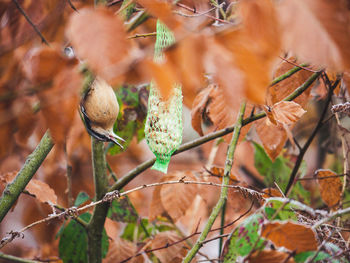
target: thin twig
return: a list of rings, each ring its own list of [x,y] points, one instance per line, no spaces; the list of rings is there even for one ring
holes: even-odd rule
[[[141,38],[141,37],[143,38],[153,36],[157,36],[157,32],[151,32],[153,33],[138,34],[132,35],[134,36],[129,36],[128,39],[130,39]]]
[[[75,218],[79,219],[77,217],[79,213],[88,209],[96,206],[103,203],[110,202],[115,199],[125,196],[133,192],[141,190],[146,188],[172,184],[190,184],[205,185],[219,187],[236,189],[238,191],[245,194],[249,194],[253,197],[260,199],[264,199],[263,194],[254,190],[240,186],[232,185],[225,185],[209,182],[187,181],[181,178],[180,180],[155,183],[139,186],[124,192],[120,193],[118,191],[114,191],[106,193],[103,198],[99,200],[78,208],[74,207],[71,207],[60,213],[54,214],[49,215],[48,217],[34,222],[18,231],[12,231],[12,233],[9,233],[10,237],[3,238],[0,242],[0,248],[11,242],[14,238],[18,237],[24,233],[27,230],[39,224],[44,223],[57,218],[68,217]],[[247,211],[249,212],[251,208]]]
[[[25,18],[27,21],[32,27],[39,36],[41,38],[42,42],[49,46],[49,44],[45,38],[37,27],[31,20],[28,16],[25,11],[18,2],[17,0],[12,0],[14,4],[15,4],[17,8],[20,12]]]
[[[319,227],[325,223],[343,215],[346,214],[350,213],[350,207],[348,207],[348,208],[340,210],[337,211],[332,213],[323,219],[315,223],[312,227],[314,229],[318,228]]]
[[[124,263],[145,253],[147,254],[152,252],[158,250],[164,249],[172,246],[185,241],[193,237],[193,236],[201,234],[201,232],[196,230],[199,228],[197,227],[195,232],[185,237],[184,238],[173,243],[167,244],[163,246],[152,249],[150,249],[138,252],[138,253],[118,263]],[[220,230],[224,228],[226,228],[234,224],[239,220],[250,212],[253,206],[254,202],[253,201],[249,209],[233,221],[222,227],[212,229],[208,232],[212,232]]]
[[[307,68],[308,64],[303,64],[299,65],[296,63],[285,58],[281,56],[279,56],[280,58],[288,63],[297,67],[299,67],[307,71],[309,71],[314,73],[319,72],[319,70],[315,71],[317,70],[313,70],[309,68]]]
[[[293,185],[304,156],[307,150],[318,132],[323,125],[323,120],[325,119],[329,104],[330,104],[333,93],[333,91],[338,84],[340,80],[341,79],[337,79],[333,85],[329,89],[327,98],[324,107],[323,112],[322,112],[318,122],[314,129],[312,133],[305,144],[304,145],[301,151],[300,151],[296,162],[291,173],[288,184],[285,190],[285,195],[288,196],[291,190]]]
[[[214,20],[227,24],[233,24],[233,23],[228,21],[217,18],[208,14],[203,14],[206,16]],[[180,7],[185,9],[194,13],[197,13],[196,9],[191,8],[181,3],[176,3],[176,5]]]

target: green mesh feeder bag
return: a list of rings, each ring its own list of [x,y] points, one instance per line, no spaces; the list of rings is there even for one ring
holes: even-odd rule
[[[156,86],[155,83],[151,82],[148,104],[148,112],[145,127],[145,136],[149,147],[156,157],[156,163],[150,168],[166,173],[171,156],[178,148],[182,141],[182,96],[181,85],[174,83],[172,92],[167,100],[164,100],[161,96],[160,92]],[[163,50],[175,42],[174,36],[168,28],[158,20],[157,23],[157,37],[155,47],[154,61],[158,63],[162,63],[164,59]]]

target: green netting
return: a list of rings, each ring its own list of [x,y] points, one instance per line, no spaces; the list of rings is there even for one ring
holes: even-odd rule
[[[154,82],[151,82],[150,93],[148,103],[148,111],[145,128],[145,136],[149,147],[156,157],[156,161],[152,168],[160,171],[166,173],[171,156],[175,150],[179,147],[182,141],[182,96],[181,85],[174,83],[173,90],[167,101],[163,100],[159,91]],[[158,63],[162,63],[164,59],[163,50],[175,42],[174,34],[162,23],[158,19],[157,24],[157,37],[155,47],[154,61]]]

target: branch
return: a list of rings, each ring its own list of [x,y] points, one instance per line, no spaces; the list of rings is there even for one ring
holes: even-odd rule
[[[307,64],[302,64],[299,66],[297,66],[293,68],[284,74],[276,78],[271,82],[270,86],[276,85],[278,83],[287,78],[291,76],[302,69],[304,69],[302,68],[309,65]]]
[[[203,144],[219,137],[221,137],[230,133],[234,130],[235,125],[223,129],[212,133],[211,133],[189,142],[181,145],[177,151],[175,151],[173,155],[175,155],[190,149],[194,148]],[[156,158],[153,158],[141,164],[129,172],[117,181],[114,185],[109,188],[109,191],[120,190],[137,176],[150,167],[154,164]],[[313,74],[310,78],[287,97],[283,100],[290,101],[296,98],[312,85],[313,82],[319,77],[321,73],[319,72]],[[242,125],[243,126],[262,118],[266,116],[265,111],[260,113],[256,114],[243,120]]]
[[[184,263],[190,262],[194,257],[203,244],[203,243],[216,219],[222,208],[227,198],[228,190],[226,187],[222,187],[220,197],[209,218],[200,236],[194,245],[183,260]],[[230,144],[228,148],[227,156],[225,164],[224,175],[222,182],[223,185],[228,185],[229,181],[230,174],[233,163],[233,159],[235,150],[237,145],[239,136],[241,131],[245,109],[246,103],[242,103],[239,113],[234,132]]]
[[[333,93],[333,91],[337,86],[340,80],[341,79],[337,79],[333,85],[329,89],[328,94],[323,111],[316,126],[307,141],[304,145],[299,154],[293,169],[290,176],[288,184],[285,190],[285,195],[288,196],[291,190],[293,185],[300,166],[302,162],[304,156],[307,150],[311,144],[314,138],[319,130],[323,125],[323,121],[326,115]]]
[[[9,261],[25,263],[42,263],[39,261],[32,260],[28,259],[25,259],[18,257],[10,255],[5,254],[0,252],[0,258],[9,260]]]
[[[151,252],[167,248],[177,244],[185,241],[191,238],[196,235],[201,234],[201,232],[197,231],[195,231],[195,232],[187,236],[182,239],[166,245],[152,249],[150,249],[138,252],[138,253],[118,263],[124,263],[139,256],[144,254],[145,253],[151,253]],[[254,202],[253,201],[249,209],[233,221],[221,227],[214,229],[210,230],[210,232],[212,232],[220,230],[228,227],[234,224],[235,223],[250,212],[253,206]]]
[[[186,181],[182,177],[180,180],[155,183],[139,186],[119,194],[118,190],[106,193],[100,200],[93,202],[79,208],[73,206],[67,209],[60,213],[51,214],[47,217],[43,219],[34,222],[30,224],[18,231],[12,231],[0,241],[0,249],[13,240],[18,237],[23,237],[23,232],[39,224],[47,222],[56,218],[71,218],[75,220],[87,229],[90,226],[78,217],[80,212],[104,203],[109,203],[113,200],[129,194],[133,192],[141,190],[146,188],[159,186],[169,184],[192,184],[205,185],[219,187],[225,187],[235,189],[245,196],[249,195],[259,200],[264,199],[263,194],[259,192],[245,187],[234,185],[226,185],[218,184],[210,182]],[[252,205],[248,211],[249,212],[252,207]],[[58,209],[64,209],[59,207]],[[215,229],[214,231],[219,229]]]
[[[92,216],[87,228],[88,240],[88,259],[89,263],[101,262],[102,258],[102,244],[101,242],[103,229],[109,206],[109,202],[103,202],[96,205],[93,212]],[[104,143],[92,137],[92,151],[93,173],[95,188],[95,194],[96,200],[102,199],[105,195],[107,191],[108,187],[108,180],[106,168],[106,163],[104,151]]]
[[[21,193],[32,178],[54,145],[54,143],[51,138],[48,131],[47,131],[42,138],[40,142],[36,148],[27,158],[25,163],[12,182],[7,185],[0,198],[0,223],[16,201]]]
[[[350,213],[350,207],[348,207],[348,208],[340,210],[337,211],[331,214],[325,218],[319,221],[312,226],[313,229],[315,229],[319,227],[325,223],[332,220],[345,214],[346,214]]]

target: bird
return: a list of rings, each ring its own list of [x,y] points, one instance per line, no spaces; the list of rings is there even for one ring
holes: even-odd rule
[[[114,133],[113,128],[115,122],[118,116],[119,110],[119,105],[115,94],[111,86],[107,82],[100,78],[96,77],[87,91],[83,97],[80,104],[80,110],[82,114],[87,132],[92,136],[97,139],[101,141],[107,141],[112,142],[123,148],[123,147],[119,141],[125,142],[125,140]]]

